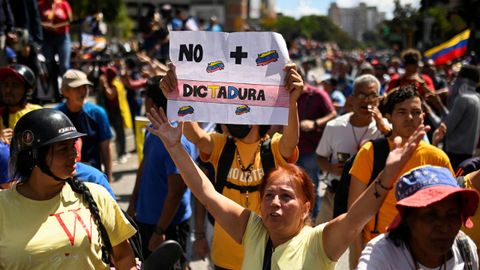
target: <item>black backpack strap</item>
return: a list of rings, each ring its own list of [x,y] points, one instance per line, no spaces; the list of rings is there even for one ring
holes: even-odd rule
[[[456,244],[460,252],[462,258],[464,262],[464,269],[467,270],[472,270],[473,268],[473,259],[472,251],[470,247],[470,244],[466,235],[461,231],[460,231],[456,238]]]
[[[217,167],[217,172],[215,180],[215,187],[216,191],[222,194],[224,188],[227,181],[226,180],[234,158],[236,147],[235,141],[232,137],[228,136],[225,144],[221,154],[219,160]]]
[[[263,261],[263,265],[262,270],[271,270],[271,259],[273,252],[273,245],[271,240],[270,237],[269,237],[265,248]]]
[[[9,112],[7,108],[4,108],[4,110],[2,114],[3,128],[9,128]]]
[[[373,158],[373,167],[371,176],[369,181],[368,186],[373,183],[373,182],[381,171],[382,171],[385,166],[386,160],[390,151],[388,141],[386,138],[379,138],[372,141],[373,149],[374,153]],[[375,216],[374,229],[370,232],[374,234],[379,234],[378,227],[378,219],[379,213],[378,215],[378,211]]]
[[[372,140],[373,150],[374,153],[373,158],[373,167],[371,176],[368,185],[369,185],[375,180],[378,175],[383,169],[385,167],[386,161],[387,158],[390,151],[388,141],[386,138],[377,138],[379,139]]]
[[[134,220],[126,211],[122,210],[122,212],[126,218],[135,229],[136,233],[128,239],[134,253],[137,258],[142,262],[144,262],[144,259],[142,251],[142,240],[140,235],[140,231],[138,226]]]
[[[275,168],[275,162],[274,157],[271,146],[271,139],[267,139],[262,142],[260,149],[260,154],[262,166],[264,173],[264,177],[266,177],[271,170]]]

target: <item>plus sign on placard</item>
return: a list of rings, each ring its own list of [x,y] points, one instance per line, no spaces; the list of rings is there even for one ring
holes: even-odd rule
[[[167,116],[171,120],[241,124],[286,124],[288,120],[289,95],[284,86],[285,73],[283,69],[285,65],[289,60],[285,42],[280,34],[269,32],[243,32],[227,33],[194,31],[172,31],[170,37],[170,59],[176,67],[177,83],[177,91],[171,91],[168,97]]]
[[[242,46],[236,46],[236,50],[231,52],[230,53],[230,58],[234,58],[235,60],[235,64],[237,64],[237,65],[242,63],[242,58],[246,58],[248,57],[248,53],[246,52],[242,52]]]

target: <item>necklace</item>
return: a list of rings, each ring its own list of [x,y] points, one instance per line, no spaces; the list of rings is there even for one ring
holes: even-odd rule
[[[246,186],[248,186],[248,183],[250,179],[258,152],[260,151],[260,147],[262,143],[262,140],[261,140],[255,152],[254,153],[253,160],[249,165],[245,167],[242,162],[241,159],[238,149],[238,147],[236,144],[236,153],[237,161],[239,165],[240,168],[245,175]],[[245,207],[248,208],[249,204],[249,194],[248,190],[246,190],[245,195],[246,202],[245,203]]]
[[[355,131],[354,126],[350,123],[352,131],[356,145],[356,150],[358,151],[360,148],[360,144],[362,141],[368,130],[368,126],[367,125],[363,133],[360,138],[361,139],[357,139],[357,137]]]

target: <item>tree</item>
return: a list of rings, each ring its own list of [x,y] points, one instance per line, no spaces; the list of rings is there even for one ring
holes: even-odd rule
[[[302,37],[325,42],[335,42],[343,49],[349,49],[361,47],[363,44],[355,40],[333,23],[329,17],[323,16],[311,15],[309,16],[305,16],[297,20],[291,17],[285,16],[279,17],[276,22],[270,25],[263,25],[264,28],[270,30],[278,32],[282,34],[286,40],[292,40],[298,37]]]
[[[127,38],[131,36],[133,28],[133,21],[128,17],[125,1],[121,0],[76,0],[71,2],[72,10],[74,10],[74,15],[75,19],[85,18],[86,16],[101,12],[103,13],[105,22],[114,27],[114,31],[121,37]]]

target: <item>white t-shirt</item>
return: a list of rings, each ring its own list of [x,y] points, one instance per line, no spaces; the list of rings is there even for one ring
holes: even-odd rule
[[[370,241],[364,249],[359,260],[359,263],[356,269],[359,270],[382,270],[415,269],[413,260],[411,254],[405,245],[397,246],[392,241],[387,239],[385,234],[381,234]],[[447,261],[446,269],[453,270],[464,270],[464,261],[455,241],[452,247],[454,256]],[[478,258],[476,250],[476,246],[472,240],[468,237],[468,239],[472,256],[473,266],[472,270],[478,270]],[[439,268],[429,268],[419,264],[421,270],[436,270]]]
[[[382,134],[377,128],[376,123],[373,119],[368,126],[360,127],[355,127],[350,124],[350,118],[353,113],[347,113],[328,122],[316,150],[316,154],[329,159],[332,164],[338,164],[338,153],[343,153],[347,154],[351,157],[356,153],[363,143],[369,140],[379,138]],[[326,179],[329,184],[334,179],[340,179],[340,175],[327,174]]]

